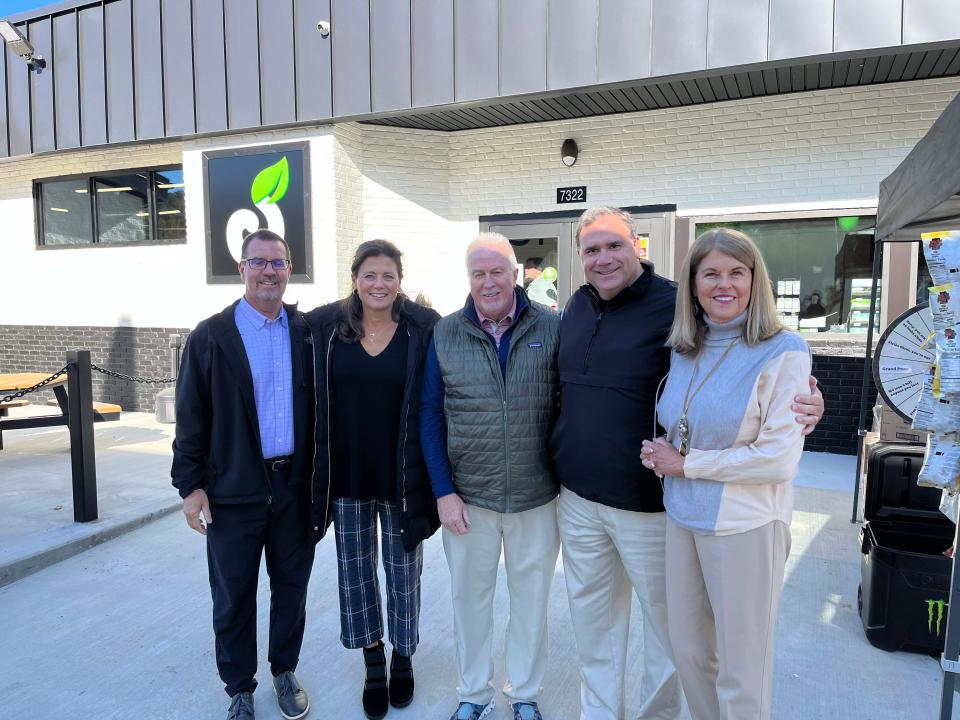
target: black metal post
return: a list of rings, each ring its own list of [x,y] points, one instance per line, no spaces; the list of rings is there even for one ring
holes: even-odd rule
[[[884,240],[874,243],[874,261],[872,275],[870,313],[868,323],[866,354],[861,390],[860,410],[858,428],[857,457],[854,494],[851,523],[858,523],[858,510],[862,468],[863,464],[863,439],[866,433],[865,427],[867,408],[867,399],[872,376],[872,348],[878,284],[882,274],[882,263]]]
[[[960,580],[956,556],[952,563],[951,583],[948,600],[946,626],[945,645],[941,660],[941,666],[944,672],[940,716],[941,720],[952,720],[954,693],[957,688],[957,674],[960,670],[960,612],[953,612],[954,608],[960,609]],[[957,547],[957,531],[955,527],[954,549]]]
[[[89,351],[69,351],[67,355],[68,371],[68,394],[69,400],[68,419],[71,453],[74,517],[75,522],[89,522],[98,519],[94,431],[91,360]]]

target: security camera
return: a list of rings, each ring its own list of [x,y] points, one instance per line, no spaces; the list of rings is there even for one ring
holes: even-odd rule
[[[330,23],[327,21],[318,21],[317,25],[317,29],[321,35],[324,39],[330,35]]]

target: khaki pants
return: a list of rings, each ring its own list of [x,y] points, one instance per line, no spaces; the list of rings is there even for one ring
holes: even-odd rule
[[[667,595],[670,606],[669,629],[676,663],[693,720],[766,720],[770,715],[772,685],[774,629],[790,542],[790,528],[779,520],[745,533],[723,536],[700,535],[682,528],[668,519],[666,555],[668,568]]]
[[[631,606],[631,583],[642,607],[643,645],[642,705],[639,718],[668,720],[680,716],[681,691],[671,655],[667,624],[667,608],[665,578],[665,513],[643,513],[616,509],[585,499],[563,488],[559,503],[559,522],[563,551],[563,563],[573,626],[579,654],[581,679],[581,719],[586,720],[623,720],[625,713],[625,670]]]
[[[506,671],[508,679],[503,691],[510,702],[536,702],[540,693],[546,669],[548,599],[559,550],[559,542],[555,500],[544,505],[521,513],[498,513],[468,505],[471,528],[467,535],[457,536],[443,529],[443,542],[451,578],[460,702],[489,703],[494,697],[492,646],[493,602],[502,546],[509,596],[509,618],[506,630]]]

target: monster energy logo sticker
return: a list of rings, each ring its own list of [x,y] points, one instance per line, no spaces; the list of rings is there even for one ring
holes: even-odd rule
[[[936,632],[936,636],[939,637],[941,633],[942,622],[945,614],[945,608],[950,605],[944,600],[938,600],[926,599],[926,603],[928,611],[928,632],[933,633],[935,621]]]

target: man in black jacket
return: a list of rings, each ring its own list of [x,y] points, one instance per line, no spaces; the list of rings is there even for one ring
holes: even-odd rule
[[[658,436],[654,413],[658,385],[669,369],[670,349],[665,345],[674,317],[676,284],[654,273],[653,264],[638,260],[632,217],[617,208],[587,209],[577,225],[577,245],[587,281],[569,300],[561,319],[558,359],[560,378],[560,414],[551,438],[551,450],[562,487],[558,512],[565,578],[581,669],[581,720],[618,720],[624,716],[625,670],[632,587],[642,607],[643,641],[642,686],[645,694],[637,717],[666,719],[680,716],[681,693],[668,638],[665,574],[665,516],[662,487],[657,477],[640,463],[641,441]],[[812,428],[823,413],[822,395],[798,397],[798,420]]]
[[[256,599],[260,560],[264,553],[272,587],[268,655],[281,714],[289,720],[306,717],[309,699],[294,675],[303,638],[307,587],[314,556],[314,539],[309,519],[314,425],[313,354],[308,327],[295,306],[283,305],[282,298],[292,268],[288,244],[272,231],[258,229],[244,240],[239,270],[246,286],[243,298],[198,325],[187,342],[176,390],[177,424],[171,475],[184,502],[183,509],[189,527],[206,536],[218,670],[231,702],[227,720],[250,720],[254,717],[253,694],[257,684]],[[327,498],[312,498],[323,504]]]

